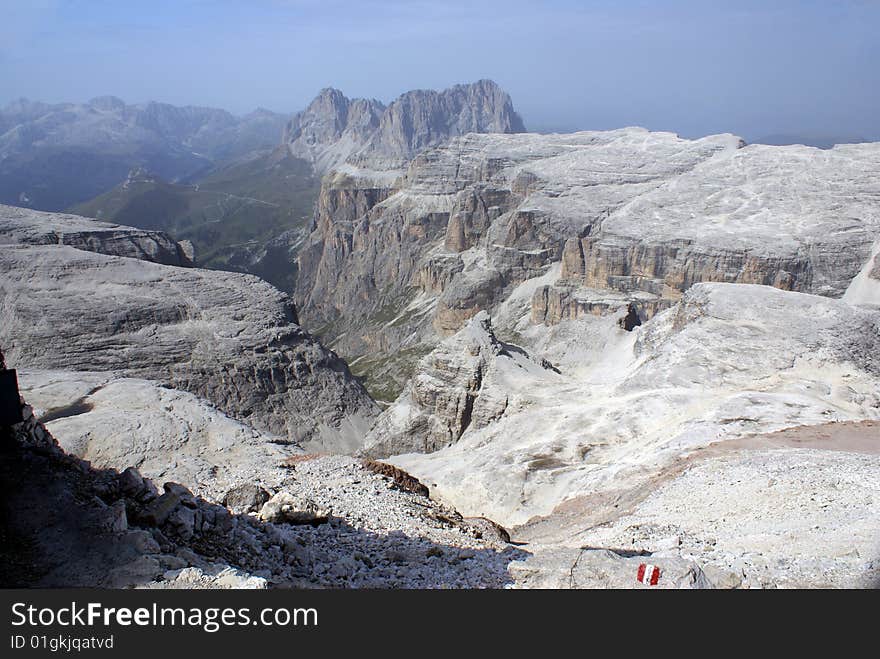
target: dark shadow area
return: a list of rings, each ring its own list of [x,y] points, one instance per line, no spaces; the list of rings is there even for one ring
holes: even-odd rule
[[[92,410],[94,406],[86,401],[86,397],[84,397],[68,405],[49,410],[39,418],[42,423],[46,423],[63,418],[66,418],[86,413]]]
[[[184,567],[196,567],[209,574],[226,565],[266,579],[269,587],[312,588],[318,587],[431,588],[485,587],[501,588],[513,581],[508,571],[509,562],[526,558],[530,554],[509,545],[504,549],[464,549],[393,531],[383,535],[356,527],[337,517],[318,525],[265,524],[252,515],[231,513],[227,508],[192,494],[181,485],[167,484],[162,495],[148,479],[142,479],[132,470],[97,469],[60,449],[42,425],[33,419],[8,430],[0,448],[0,588],[87,587],[136,587],[174,576]],[[464,522],[449,518],[441,521],[451,527]]]

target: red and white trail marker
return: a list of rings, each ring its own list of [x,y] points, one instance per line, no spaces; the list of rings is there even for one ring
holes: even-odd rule
[[[639,565],[637,575],[637,580],[645,585],[656,586],[658,583],[660,576],[660,571],[659,567],[649,564],[643,564],[645,563]]]

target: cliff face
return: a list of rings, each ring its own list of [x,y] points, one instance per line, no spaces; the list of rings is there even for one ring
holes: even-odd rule
[[[349,450],[359,446],[361,434],[377,411],[374,403],[350,374],[345,363],[299,327],[292,301],[284,294],[253,276],[163,265],[144,260],[76,249],[66,244],[15,243],[0,244],[0,267],[5,274],[0,286],[0,303],[5,313],[0,335],[9,362],[44,369],[110,372],[162,382],[205,398],[229,415],[295,441],[308,442],[323,450]],[[55,228],[88,223],[86,219],[54,215]],[[5,231],[3,241],[17,241],[21,233]],[[127,242],[115,240],[110,243],[114,250]],[[131,229],[133,242],[142,233]],[[127,232],[127,227],[116,227],[113,232]]]
[[[379,417],[365,440],[364,454],[375,457],[414,452],[429,453],[454,444],[466,431],[483,428],[518,405],[518,397],[508,391],[505,382],[518,371],[542,372],[554,370],[548,364],[532,360],[522,349],[503,343],[494,335],[488,315],[482,311],[460,331],[418,362],[415,374],[398,400]]]
[[[495,313],[527,293],[532,304],[503,329],[524,330],[523,319],[549,324],[587,314],[600,315],[632,306],[641,323],[677,301],[683,292],[698,282],[748,283],[839,297],[863,267],[880,232],[880,213],[876,206],[880,152],[878,145],[847,145],[824,151],[807,147],[745,146],[736,136],[722,135],[693,140],[636,128],[567,135],[468,135],[419,154],[399,178],[349,165],[345,171],[325,178],[315,228],[299,259],[300,277],[296,298],[306,325],[318,329],[347,357],[422,345],[432,347],[482,309]]]
[[[173,266],[191,266],[193,259],[192,245],[188,241],[176,242],[168,234],[158,231],[142,230],[111,223],[105,223],[74,215],[38,212],[22,208],[0,205],[0,244],[11,243],[34,245],[66,245],[82,250],[138,259]]]

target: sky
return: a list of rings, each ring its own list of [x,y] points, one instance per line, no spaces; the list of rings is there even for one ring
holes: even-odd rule
[[[593,1],[367,0],[152,0],[148,3],[113,0],[0,0],[0,106],[20,97],[51,102],[79,102],[111,93],[133,104],[149,100],[220,107],[239,114],[261,107],[290,113],[303,108],[321,88],[333,85],[351,97],[372,97],[387,102],[411,88],[442,88],[489,77],[507,89],[530,131],[605,129],[634,125],[692,136],[729,131],[752,140],[775,134],[847,137],[880,140],[880,0],[727,0],[597,0]]]

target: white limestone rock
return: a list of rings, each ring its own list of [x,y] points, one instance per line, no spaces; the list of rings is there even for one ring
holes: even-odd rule
[[[226,493],[235,486],[259,484],[276,489],[288,475],[281,465],[286,457],[303,453],[299,446],[289,444],[284,437],[262,432],[228,417],[217,409],[188,392],[171,389],[146,380],[116,377],[110,374],[25,369],[18,372],[22,394],[37,406],[38,415],[47,419],[46,426],[64,450],[88,461],[98,468],[113,468],[122,471],[131,466],[158,483],[170,481],[184,484],[194,492],[212,501],[222,501]]]
[[[544,352],[563,374],[546,371],[525,372],[505,383],[504,394],[521,398],[522,404],[486,427],[465,433],[455,444],[429,455],[407,454],[389,459],[428,485],[433,493],[467,514],[482,515],[509,526],[523,523],[535,515],[547,515],[569,498],[631,486],[688,451],[721,439],[801,425],[880,418],[880,315],[832,299],[752,285],[702,284],[692,287],[679,304],[631,333],[619,328],[613,318],[583,319],[562,324],[555,340]]]
[[[264,430],[308,443],[320,450],[350,450],[359,446],[363,432],[378,409],[341,360],[298,326],[294,306],[287,296],[256,277],[232,273],[166,266],[138,259],[107,255],[60,245],[0,244],[0,268],[6,274],[0,284],[0,302],[4,315],[0,336],[10,366],[25,364],[34,368],[113,373],[165,383],[207,399],[227,414]],[[66,223],[68,216],[52,215],[55,222]]]
[[[404,174],[384,176],[373,167],[351,164],[324,180],[315,229],[299,256],[299,278],[295,297],[306,325],[326,328],[327,339],[346,357],[388,355],[417,343],[431,349],[483,309],[495,317],[518,287],[541,280],[524,315],[549,325],[586,315],[614,314],[632,304],[643,321],[673,304],[696,282],[729,282],[770,285],[782,289],[840,297],[864,270],[858,295],[874,299],[870,262],[880,233],[880,215],[876,204],[880,149],[878,144],[842,145],[832,148],[747,146],[733,134],[690,140],[633,127],[619,130],[558,135],[516,134],[468,134],[418,154]],[[421,298],[429,312],[405,317],[389,326],[382,313],[383,306],[404,307]]]
[[[163,232],[144,230],[69,214],[47,213],[0,204],[0,245],[7,244],[47,245],[55,244],[72,246],[79,249],[112,255],[129,257],[168,265],[192,266],[194,255],[191,244],[179,243]]]
[[[525,373],[545,370],[549,367],[535,362],[520,348],[500,341],[493,334],[488,313],[480,312],[459,332],[445,341],[417,364],[415,373],[402,394],[377,420],[366,437],[363,454],[373,457],[412,452],[432,452],[455,443],[467,430],[482,428],[501,417],[508,409],[515,410],[519,403],[515,394],[508,391],[507,382]]]

